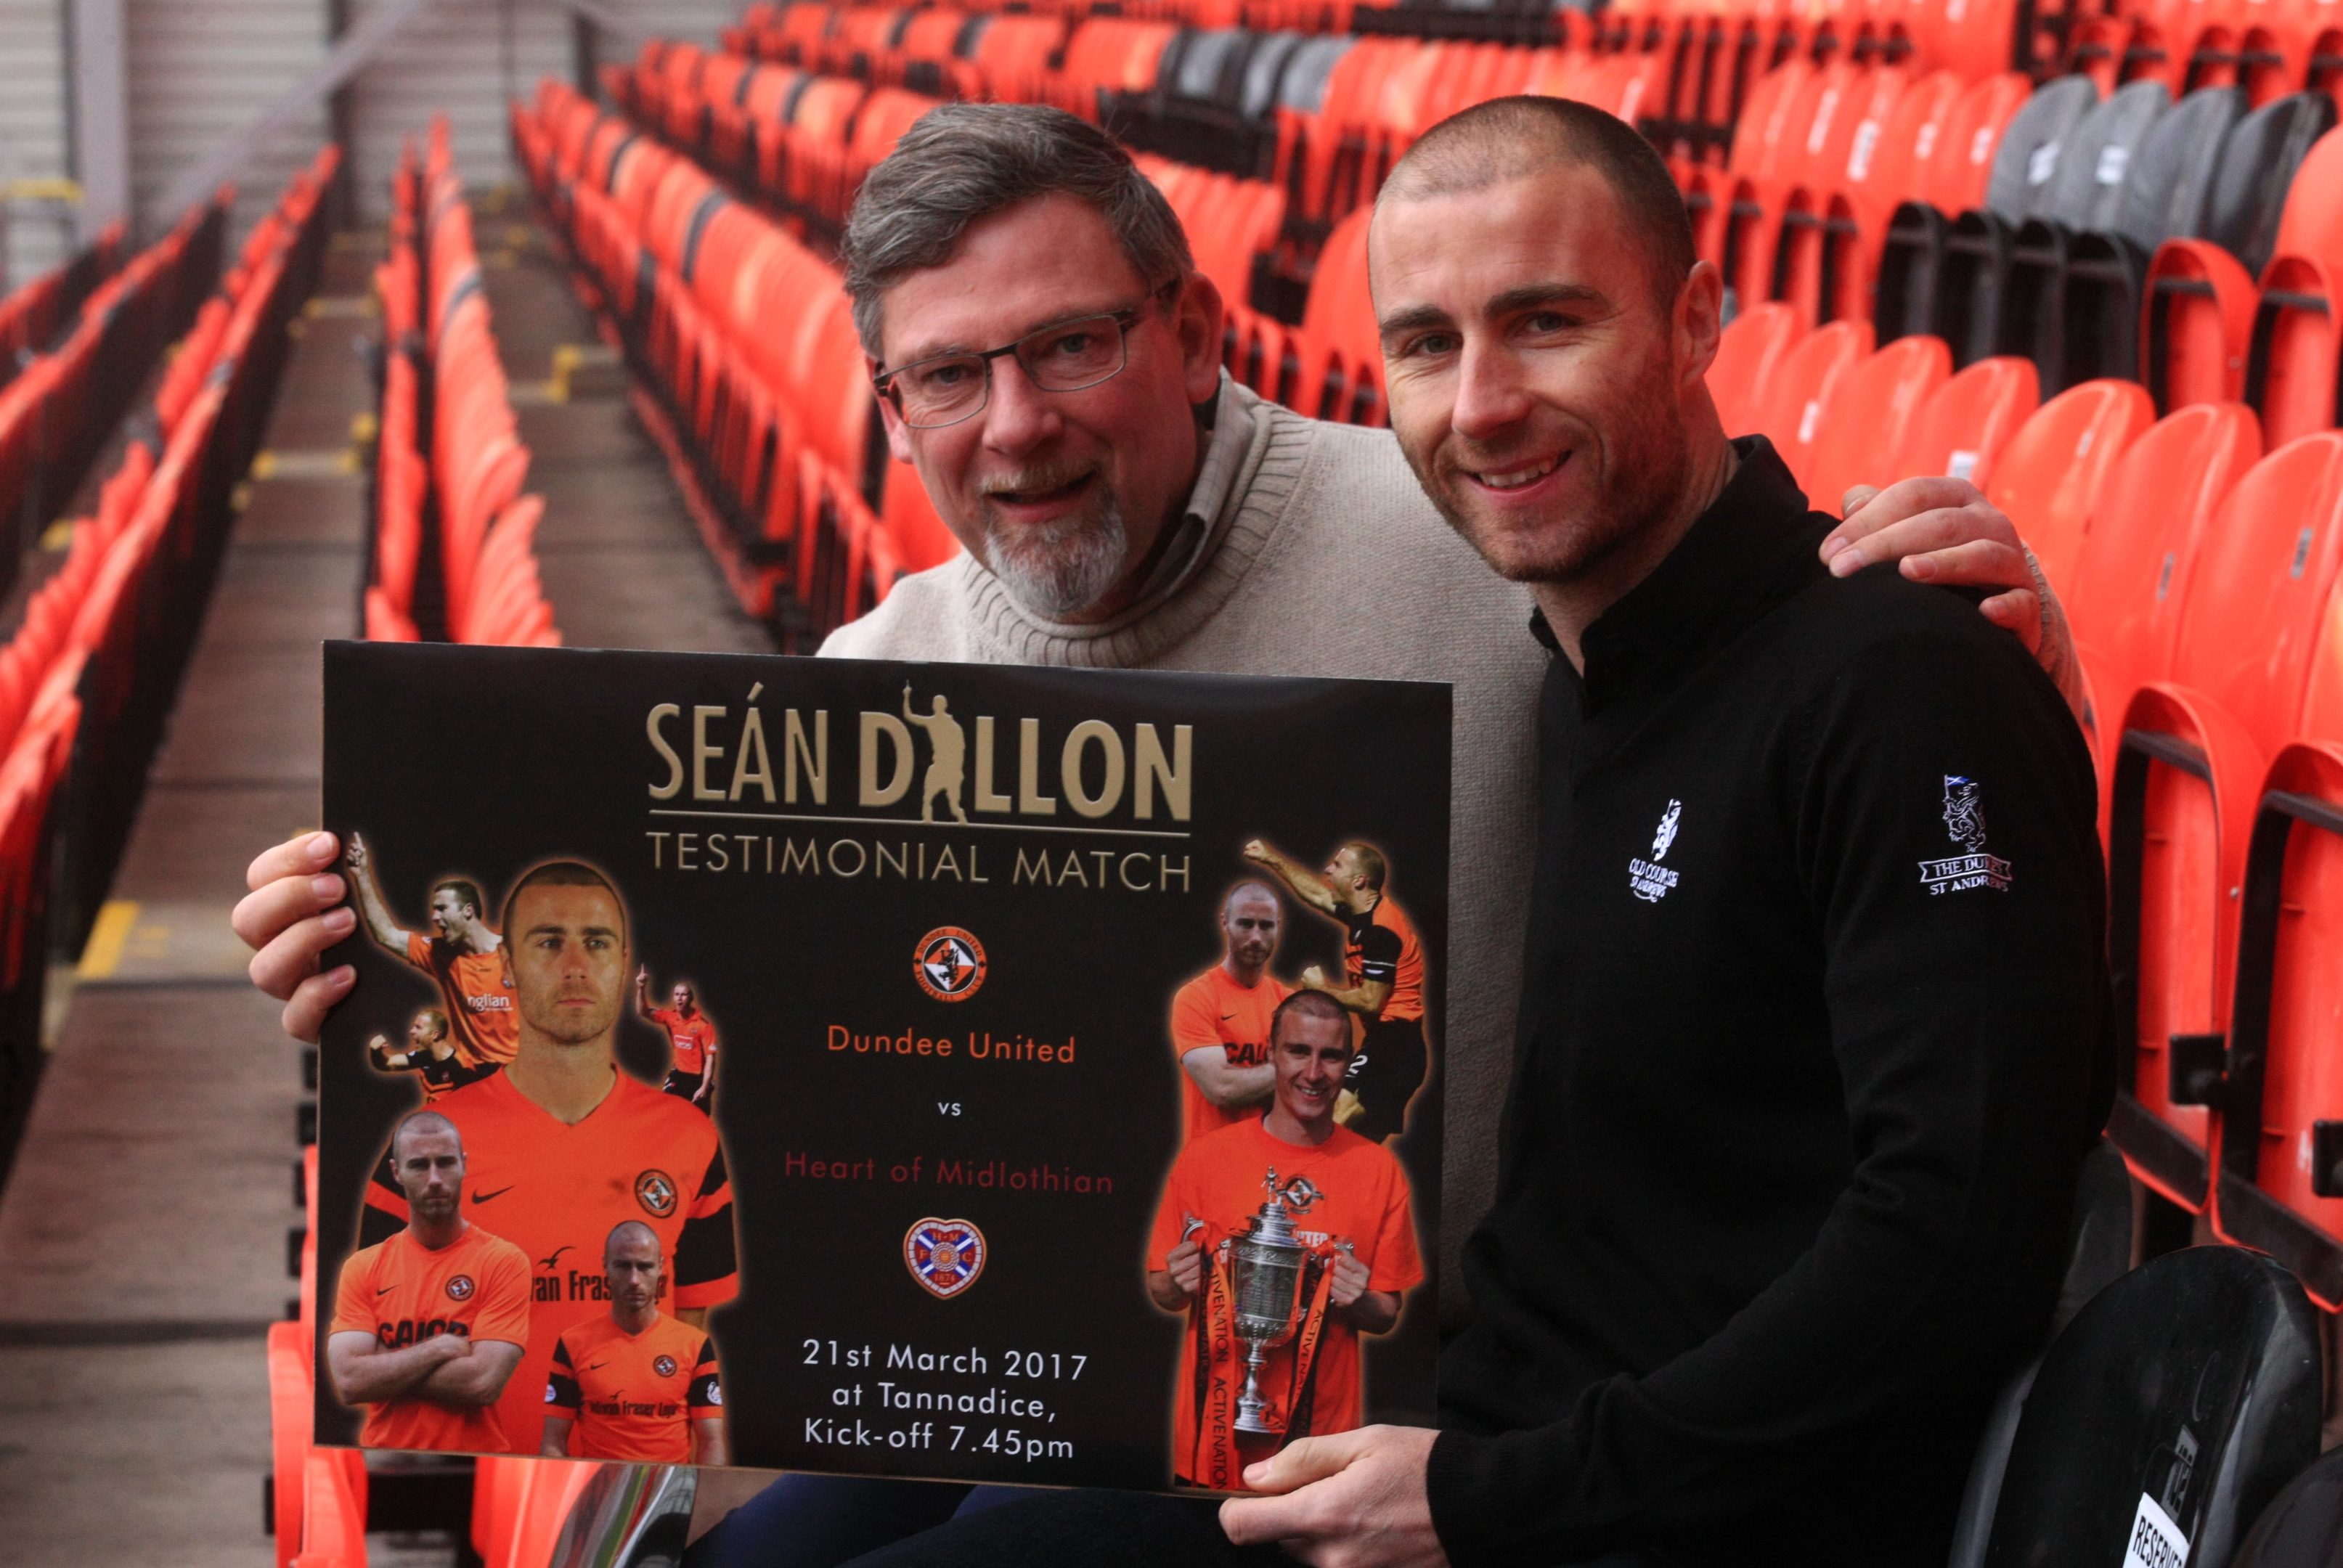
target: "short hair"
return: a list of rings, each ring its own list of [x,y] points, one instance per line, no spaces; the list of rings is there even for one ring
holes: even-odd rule
[[[459,1156],[464,1152],[460,1131],[450,1120],[439,1112],[427,1109],[415,1111],[405,1117],[396,1125],[390,1140],[390,1156],[394,1167],[398,1163],[400,1140],[411,1131],[428,1132],[445,1132],[456,1139]]]
[[[983,218],[1033,198],[1054,194],[1070,195],[1101,214],[1141,281],[1153,289],[1192,273],[1192,257],[1184,232],[1168,201],[1118,143],[1099,127],[1053,106],[1003,104],[944,104],[923,114],[867,176],[852,206],[840,244],[840,258],[860,345],[873,359],[880,358],[883,294],[906,276],[949,262],[967,228]]]
[[[1389,869],[1385,859],[1376,848],[1363,841],[1353,840],[1342,847],[1353,854],[1359,863],[1360,870],[1370,890],[1382,892]]]
[[[461,905],[468,906],[476,918],[485,910],[486,905],[480,890],[475,881],[463,878],[447,878],[436,882],[430,890],[433,897],[442,890],[453,891]]]
[[[447,1036],[450,1029],[450,1022],[447,1015],[439,1010],[427,1008],[419,1010],[415,1017],[419,1020],[425,1021],[431,1026],[431,1038],[436,1040]]]
[[[628,1219],[618,1221],[606,1236],[604,1256],[607,1262],[613,1248],[624,1232],[639,1231],[650,1240],[656,1251],[664,1259],[657,1231],[640,1220]]]
[[[543,863],[530,869],[515,882],[505,897],[500,916],[501,929],[508,933],[511,931],[513,913],[520,895],[533,886],[598,887],[608,892],[618,910],[622,934],[627,918],[626,904],[613,883],[600,870],[578,860],[556,860]]]
[[[1649,141],[1626,122],[1591,105],[1554,97],[1522,95],[1491,99],[1459,112],[1429,129],[1396,163],[1377,201],[1463,194],[1561,164],[1594,166],[1612,187],[1629,227],[1646,249],[1655,294],[1664,305],[1673,302],[1697,258],[1689,212],[1665,162]]]
[[[1282,903],[1275,890],[1264,881],[1255,879],[1248,879],[1236,883],[1228,890],[1220,907],[1223,917],[1240,896],[1253,893],[1268,898],[1273,904],[1278,904],[1282,912]]]
[[[1306,1015],[1342,1023],[1345,1044],[1356,1048],[1349,1029],[1350,1012],[1323,991],[1303,988],[1290,993],[1274,1010],[1271,1020],[1270,1040],[1273,1046],[1280,1040],[1282,1022],[1290,1015]]]

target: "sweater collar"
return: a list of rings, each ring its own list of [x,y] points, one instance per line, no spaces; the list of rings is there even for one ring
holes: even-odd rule
[[[1588,626],[1580,642],[1586,667],[1583,678],[1564,660],[1556,660],[1556,673],[1574,678],[1586,712],[1601,708],[1646,672],[1662,673],[1683,665],[1765,613],[1789,580],[1805,576],[1799,567],[1815,565],[1802,545],[1810,530],[1810,509],[1794,477],[1765,437],[1735,438],[1738,468],[1722,491],[1659,566]],[[1542,614],[1534,614],[1533,631],[1550,650],[1559,648]]]

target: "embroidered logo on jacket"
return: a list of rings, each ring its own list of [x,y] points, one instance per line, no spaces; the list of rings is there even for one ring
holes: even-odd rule
[[[1656,863],[1664,859],[1677,834],[1682,809],[1682,802],[1672,798],[1663,814],[1654,838],[1651,861],[1630,857],[1630,890],[1644,902],[1656,903],[1678,882],[1678,873]]]
[[[1922,881],[1933,897],[1982,886],[2006,892],[2010,888],[2012,868],[2008,861],[1985,852],[1986,831],[1979,783],[1963,776],[1944,775],[1944,804],[1942,816],[1949,839],[1967,852],[1942,859],[1919,861]]]

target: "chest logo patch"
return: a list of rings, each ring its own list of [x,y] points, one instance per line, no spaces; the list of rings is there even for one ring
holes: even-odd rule
[[[1678,883],[1678,872],[1661,865],[1676,837],[1683,807],[1680,800],[1671,799],[1660,819],[1653,841],[1651,860],[1630,857],[1630,890],[1636,898],[1648,903],[1657,903]]]
[[[1919,862],[1921,879],[1932,897],[1978,888],[2007,892],[2012,883],[2011,862],[1986,852],[1986,830],[1978,782],[1962,776],[1946,775],[1944,780],[1943,820],[1951,841],[1966,852],[1946,858]]]
[[[973,1285],[988,1261],[988,1248],[981,1231],[969,1221],[930,1217],[916,1221],[905,1233],[903,1250],[907,1268],[919,1285],[939,1299],[950,1299]]]
[[[468,1300],[475,1292],[476,1287],[475,1282],[469,1276],[460,1274],[450,1278],[446,1284],[446,1292],[450,1299],[459,1302]]]
[[[647,1169],[639,1174],[634,1187],[635,1195],[643,1209],[655,1217],[663,1219],[672,1215],[677,1208],[678,1190],[671,1177],[659,1169]]]
[[[661,1354],[655,1359],[652,1364],[652,1369],[658,1377],[664,1378],[672,1376],[677,1369],[677,1363],[671,1356]]]

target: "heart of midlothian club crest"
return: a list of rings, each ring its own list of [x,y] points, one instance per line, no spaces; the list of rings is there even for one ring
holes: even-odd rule
[[[915,1222],[906,1232],[903,1244],[905,1262],[914,1280],[940,1300],[953,1297],[972,1285],[983,1270],[989,1253],[982,1233],[971,1222],[955,1219],[925,1218]]]

